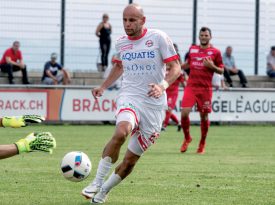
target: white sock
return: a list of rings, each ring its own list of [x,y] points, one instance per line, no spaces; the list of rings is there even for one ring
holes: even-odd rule
[[[113,187],[117,185],[122,181],[121,177],[117,174],[116,175],[114,171],[110,176],[104,183],[102,186],[102,190],[107,191],[105,192],[109,192]]]
[[[111,157],[107,157],[109,156],[106,157],[101,159],[99,163],[96,176],[93,182],[94,184],[94,182],[99,185],[101,186],[103,183],[105,178],[108,174],[113,164],[111,163],[112,161]]]

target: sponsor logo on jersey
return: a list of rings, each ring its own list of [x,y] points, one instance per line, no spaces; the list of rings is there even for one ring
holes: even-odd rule
[[[147,40],[145,44],[147,47],[152,47],[153,45],[153,41],[151,40]]]
[[[156,72],[156,65],[154,64],[139,64],[133,63],[135,64],[131,64],[124,67],[124,71],[125,75],[130,75],[134,76],[147,75],[154,74],[152,73]]]
[[[197,61],[201,61],[205,58],[203,57],[195,57],[193,58]]]
[[[208,51],[207,53],[208,55],[212,55],[214,53],[212,51]]]
[[[190,53],[199,53],[199,49],[190,49]]]
[[[123,51],[133,49],[133,44],[129,44],[122,46],[120,49],[120,51]]]
[[[152,51],[136,52],[131,53],[129,52],[123,54],[122,56],[122,60],[133,61],[131,60],[142,59],[146,59],[155,58],[155,52],[153,49]]]

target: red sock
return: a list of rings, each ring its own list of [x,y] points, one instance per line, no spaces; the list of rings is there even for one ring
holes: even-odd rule
[[[176,115],[172,113],[171,114],[170,118],[177,124],[179,124],[179,121]]]
[[[181,118],[181,127],[182,127],[185,139],[186,140],[190,140],[190,137],[191,139],[189,128],[190,130],[190,121],[189,117],[185,118]]]
[[[167,127],[168,124],[170,119],[171,113],[171,112],[167,110],[166,113],[166,114],[163,125],[165,127]]]
[[[208,129],[210,125],[210,121],[208,120],[201,120],[201,139],[200,143],[205,143],[208,131]]]

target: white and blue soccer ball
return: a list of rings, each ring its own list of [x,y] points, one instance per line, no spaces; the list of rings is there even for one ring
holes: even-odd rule
[[[84,153],[80,151],[74,151],[67,153],[63,158],[61,164],[61,170],[64,177],[68,180],[75,182],[79,182],[83,180],[88,177],[91,171],[92,167],[92,165],[90,160],[88,156]]]

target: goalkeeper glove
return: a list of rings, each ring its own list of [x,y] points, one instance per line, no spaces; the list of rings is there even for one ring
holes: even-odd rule
[[[50,152],[48,153],[52,154],[54,148],[56,148],[56,143],[55,139],[50,132],[41,132],[37,133],[30,133],[26,138],[22,139],[15,143],[18,149],[18,153],[37,151]]]
[[[2,122],[3,127],[11,127],[15,128],[24,127],[28,125],[30,123],[40,123],[46,119],[42,116],[38,115],[24,115],[22,116],[17,116],[3,117]]]

